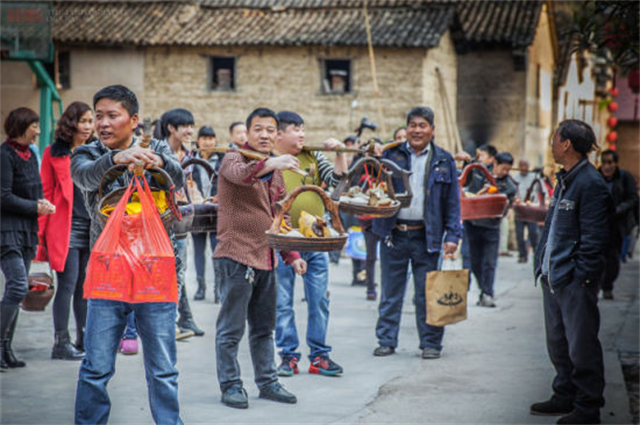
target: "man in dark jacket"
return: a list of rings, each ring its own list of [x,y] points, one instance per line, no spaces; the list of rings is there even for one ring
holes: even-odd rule
[[[374,351],[374,356],[386,356],[394,353],[398,342],[398,334],[407,279],[408,267],[410,263],[414,277],[416,319],[423,359],[436,359],[440,357],[444,328],[426,324],[426,304],[425,293],[426,273],[436,270],[441,252],[446,255],[455,253],[461,234],[460,199],[455,162],[452,155],[433,143],[434,127],[434,113],[429,107],[416,107],[407,115],[407,131],[408,141],[395,148],[385,151],[384,156],[402,168],[411,170],[410,184],[413,194],[411,205],[403,209],[393,217],[385,219],[374,219],[373,232],[383,240],[380,251],[382,278],[381,298],[376,333],[380,345]],[[394,188],[397,194],[405,191],[402,182],[394,178]]]
[[[534,272],[536,280],[542,284],[547,346],[548,352],[557,374],[553,382],[553,395],[550,400],[531,405],[531,413],[535,415],[562,415],[557,424],[589,424],[600,423],[600,410],[604,403],[604,369],[602,349],[598,338],[599,324],[599,312],[597,304],[598,285],[605,268],[605,252],[608,247],[613,215],[613,203],[604,180],[595,168],[588,162],[587,154],[596,144],[595,136],[590,126],[579,120],[566,120],[560,124],[552,139],[552,150],[555,161],[564,167],[557,175],[558,182],[551,201],[542,236],[535,253]]]
[[[85,340],[86,355],[80,367],[76,397],[75,424],[107,424],[111,407],[106,385],[115,372],[115,361],[118,345],[125,329],[128,313],[134,311],[145,354],[144,359],[151,411],[155,423],[170,424],[182,424],[179,414],[175,335],[176,304],[171,302],[148,302],[136,304],[104,299],[89,299]],[[184,176],[178,162],[171,152],[169,146],[152,139],[150,148],[141,148],[138,144],[133,132],[139,122],[137,97],[125,86],[108,86],[94,95],[95,125],[99,140],[76,148],[71,159],[71,170],[73,180],[83,192],[87,208],[92,220],[91,229],[91,247],[102,232],[96,217],[102,176],[112,167],[119,164],[127,165],[131,171],[137,165],[142,165],[146,168],[159,167],[167,172],[178,189],[184,184]],[[128,185],[126,172],[105,187],[103,194]]]
[[[605,275],[601,285],[604,299],[613,299],[613,285],[618,275],[620,266],[620,256],[624,239],[629,236],[636,225],[636,212],[638,208],[638,195],[634,178],[630,173],[618,167],[619,158],[618,153],[612,150],[606,150],[601,153],[601,166],[599,170],[605,179],[608,188],[612,196],[615,208],[615,220],[616,224],[611,249],[607,250],[607,258]]]

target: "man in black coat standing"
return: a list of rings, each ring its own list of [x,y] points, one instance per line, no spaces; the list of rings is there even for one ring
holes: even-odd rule
[[[638,195],[634,178],[630,173],[618,167],[619,158],[618,153],[612,150],[606,150],[601,153],[601,166],[599,170],[605,180],[613,199],[615,210],[615,220],[616,224],[611,247],[608,251],[605,275],[601,285],[604,299],[613,299],[613,287],[619,273],[622,249],[624,239],[629,236],[636,225],[636,212],[638,208]]]
[[[531,405],[531,413],[535,415],[563,415],[557,424],[600,424],[600,410],[604,404],[603,392],[605,384],[602,348],[598,338],[599,324],[598,285],[605,269],[605,253],[608,247],[614,214],[613,203],[605,182],[595,167],[589,163],[587,155],[596,144],[595,136],[589,124],[576,120],[566,120],[561,123],[555,133],[552,142],[553,158],[564,167],[557,175],[558,182],[547,215],[542,237],[536,249],[534,268],[536,280],[541,282],[548,353],[557,373],[552,385],[553,395],[550,400]]]

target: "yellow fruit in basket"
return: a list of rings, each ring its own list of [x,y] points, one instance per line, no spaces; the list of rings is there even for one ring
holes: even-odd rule
[[[166,199],[166,195],[164,191],[152,191],[153,200],[160,214],[161,214],[167,210],[169,206]],[[141,205],[139,201],[139,196],[137,192],[132,195],[131,200],[126,207],[126,215],[135,215],[141,213]],[[101,211],[104,214],[108,216],[114,211],[115,207],[111,205],[109,205],[102,208]]]
[[[300,233],[306,237],[314,238],[323,237],[329,237],[330,233],[329,229],[325,222],[322,218],[317,216],[313,216],[305,211],[301,211],[299,222],[299,229]]]

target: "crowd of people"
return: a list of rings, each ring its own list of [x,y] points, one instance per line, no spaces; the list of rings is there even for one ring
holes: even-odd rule
[[[256,384],[261,398],[291,404],[298,401],[278,380],[298,374],[302,355],[294,311],[294,284],[298,275],[302,276],[307,315],[308,373],[330,376],[343,374],[345,369],[332,359],[327,337],[329,322],[329,253],[272,250],[265,235],[274,220],[277,203],[299,186],[312,185],[332,191],[353,165],[355,155],[343,152],[345,147],[358,146],[358,138],[324,140],[323,150],[335,152],[334,164],[322,152],[305,150],[305,122],[300,113],[259,108],[229,127],[231,150],[216,153],[217,135],[212,126],[202,125],[196,133],[194,115],[186,109],[171,109],[158,118],[150,148],[141,147],[138,100],[132,91],[120,85],[106,87],[95,94],[92,107],[82,102],[72,102],[58,121],[54,139],[45,149],[40,166],[32,146],[39,134],[39,116],[27,107],[11,110],[5,122],[6,141],[2,145],[1,265],[6,287],[0,306],[0,366],[2,370],[26,366],[11,350],[20,304],[28,292],[28,275],[32,259],[48,262],[57,275],[57,289],[52,308],[54,331],[51,359],[81,360],[76,395],[75,423],[106,424],[111,406],[106,386],[115,372],[116,353],[136,354],[140,337],[152,416],[156,423],[180,423],[176,340],[203,335],[191,311],[186,283],[187,237],[192,237],[197,291],[191,300],[202,301],[207,294],[207,244],[213,256],[213,301],[220,305],[216,326],[216,364],[222,404],[235,408],[247,408],[249,404],[238,361],[239,344],[247,328]],[[419,106],[408,112],[405,126],[396,130],[388,150],[376,142],[367,154],[377,155],[410,172],[411,203],[390,218],[341,216],[345,224],[360,224],[366,243],[367,258],[353,260],[353,285],[366,285],[366,300],[378,300],[375,270],[378,243],[381,275],[374,356],[391,356],[399,346],[398,338],[406,285],[413,274],[415,317],[422,359],[438,359],[442,356],[445,327],[428,325],[425,286],[427,273],[437,270],[442,257],[462,252],[464,267],[470,269],[481,292],[476,305],[495,308],[495,282],[501,235],[511,205],[528,201],[536,184],[543,205],[549,207],[545,224],[516,220],[515,225],[520,263],[526,263],[533,250],[535,279],[542,286],[548,353],[557,372],[550,401],[531,405],[531,414],[562,415],[558,423],[599,423],[604,383],[602,351],[598,338],[598,291],[611,300],[620,263],[632,256],[638,225],[638,190],[631,174],[619,168],[616,151],[602,151],[599,170],[587,158],[597,145],[590,126],[578,120],[564,121],[554,133],[551,148],[555,162],[562,166],[554,189],[551,173],[531,172],[528,160],[519,159],[517,174],[511,175],[514,157],[486,143],[478,148],[476,158],[460,151],[455,157],[434,142],[436,116],[431,108]],[[113,175],[107,184],[102,178],[116,166],[162,169],[175,184],[177,204],[208,199],[218,204],[217,232],[185,234],[168,231],[174,251],[179,303],[165,302],[131,303],[83,296],[83,284],[91,250],[103,229],[95,217],[102,195],[128,186],[131,176],[126,172]],[[471,195],[504,193],[508,203],[502,217],[462,220],[458,165],[483,164],[470,172],[462,190]],[[326,207],[311,191],[297,197],[285,219],[290,226],[297,227],[302,211],[323,218]],[[77,335],[72,343],[68,328],[72,305]],[[188,162],[192,158],[206,162],[214,174]],[[407,191],[401,180],[393,179],[396,193]],[[246,156],[242,151],[261,153],[263,160]],[[158,183],[154,174],[146,174],[149,184]]]

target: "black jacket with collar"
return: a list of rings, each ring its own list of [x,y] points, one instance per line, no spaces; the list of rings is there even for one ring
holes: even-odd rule
[[[620,233],[619,237],[624,237],[630,233],[637,222],[639,200],[635,181],[632,175],[627,171],[617,168],[610,181],[605,178],[605,181],[612,183],[611,192],[615,209],[616,222],[617,228]]]
[[[536,279],[541,275],[542,263],[547,245],[554,206],[558,203],[555,214],[557,214],[553,249],[549,257],[549,270],[548,281],[552,290],[557,290],[575,281],[581,284],[597,284],[601,278],[605,267],[605,253],[609,246],[614,214],[613,201],[603,178],[594,166],[585,157],[569,171],[562,170],[556,175],[558,180],[545,222],[544,230],[535,252],[534,273]]]

